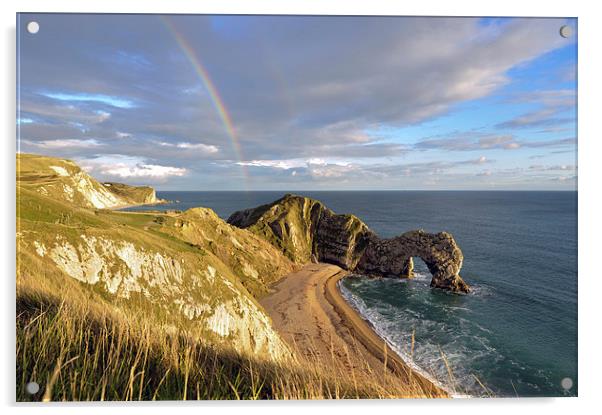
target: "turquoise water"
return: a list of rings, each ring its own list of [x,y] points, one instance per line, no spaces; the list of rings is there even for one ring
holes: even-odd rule
[[[344,280],[341,287],[344,295],[394,348],[426,373],[457,392],[480,396],[492,393],[498,396],[568,396],[577,395],[577,192],[421,192],[403,191],[399,192],[298,192],[322,201],[333,210],[357,215],[382,237],[392,237],[408,230],[420,228],[430,232],[447,231],[452,233],[464,253],[463,278],[474,288],[470,295],[455,295],[429,288],[430,276],[424,264],[416,258],[417,277],[413,280],[371,279],[351,277]],[[224,219],[237,210],[269,202],[282,196],[282,192],[158,192],[159,197],[180,202],[169,205],[161,205],[161,209],[184,209],[195,206],[211,207]],[[573,386],[568,391],[560,385],[563,378],[572,378]],[[414,336],[413,355],[410,350],[412,332]]]

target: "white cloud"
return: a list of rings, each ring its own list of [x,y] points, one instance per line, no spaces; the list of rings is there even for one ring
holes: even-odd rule
[[[556,139],[546,140],[519,140],[513,134],[502,135],[498,135],[486,133],[466,132],[456,132],[449,135],[432,138],[427,138],[417,143],[414,148],[421,150],[429,150],[434,149],[456,151],[495,150],[501,149],[506,150],[514,150],[525,147],[529,148],[552,147],[574,146],[576,141],[575,138]]]
[[[568,165],[562,164],[564,165],[533,165],[529,166],[529,170],[536,171],[571,171],[576,170],[576,166],[574,165]]]
[[[104,166],[103,173],[109,175],[125,178],[133,178],[131,177],[141,178],[145,177],[152,178],[165,178],[171,176],[182,176],[186,173],[186,169],[174,167],[149,164],[138,164],[134,166],[129,166],[125,164],[118,164],[111,166]]]
[[[209,145],[201,143],[194,143],[182,142],[176,144],[177,149],[178,148],[185,149],[192,149],[199,150],[204,153],[209,154],[214,154],[218,152],[219,150],[217,146],[213,145]]]
[[[541,127],[553,128],[559,125],[566,125],[575,122],[574,116],[567,114],[567,111],[576,108],[576,91],[566,89],[554,90],[532,91],[517,96],[509,101],[521,103],[525,102],[539,104],[538,108],[504,122],[497,124],[496,128],[509,129]]]
[[[294,160],[255,160],[244,162],[237,162],[235,163],[241,166],[258,167],[265,167],[281,169],[287,170],[290,169],[304,167],[307,163],[303,160]]]
[[[141,178],[159,181],[164,181],[170,177],[180,177],[187,174],[187,170],[183,168],[153,164],[148,162],[144,158],[120,155],[106,155],[91,159],[86,159],[79,161],[84,169],[93,174],[108,177],[115,177],[125,179],[132,179]]]
[[[100,111],[96,111],[96,113],[98,116],[97,120],[99,123],[108,120],[110,117],[111,119],[111,113],[105,111],[99,110]]]
[[[209,155],[210,154],[215,154],[219,152],[219,148],[217,146],[200,143],[181,142],[175,143],[168,142],[162,141],[164,142],[157,142],[157,144],[163,147],[194,150],[200,151],[201,153]]]
[[[91,110],[71,105],[59,105],[51,103],[37,102],[26,99],[21,103],[20,111],[23,113],[33,114],[40,119],[39,123],[55,122],[72,122],[84,124],[99,124],[111,118],[111,113],[101,110]]]
[[[294,159],[270,160],[254,160],[242,162],[237,162],[235,163],[242,166],[257,167],[266,167],[286,170],[298,168],[309,168],[313,166],[324,166],[328,165],[343,166],[349,166],[351,163],[334,159],[310,158],[308,159],[296,158]]]
[[[47,149],[72,148],[88,148],[97,147],[102,145],[98,140],[94,139],[59,139],[55,140],[46,140],[38,141],[26,140],[22,140],[22,142],[31,146]]]
[[[570,176],[558,176],[551,179],[554,181],[558,181],[562,182],[576,180],[577,178],[577,176],[572,175]]]
[[[346,177],[350,174],[358,170],[358,167],[350,164],[343,165],[323,164],[317,165],[309,165],[309,174],[313,177],[324,179],[342,178]]]

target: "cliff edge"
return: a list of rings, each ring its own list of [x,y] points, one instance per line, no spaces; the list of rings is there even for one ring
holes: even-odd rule
[[[155,204],[163,202],[163,200],[157,198],[155,189],[149,186],[133,186],[120,183],[110,182],[103,182],[102,184],[105,188],[118,197],[123,201],[128,202],[132,205],[145,204]]]
[[[118,183],[101,183],[97,181],[73,162],[69,160],[31,154],[17,154],[17,183],[19,187],[32,190],[41,195],[57,200],[61,200],[79,207],[100,209],[124,207],[134,205],[159,203],[153,188],[146,186],[137,187]]]

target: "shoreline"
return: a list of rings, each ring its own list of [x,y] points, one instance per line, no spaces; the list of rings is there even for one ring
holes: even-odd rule
[[[153,206],[167,204],[171,201],[162,199],[158,201],[150,203],[140,203],[124,205],[115,206],[107,208],[105,209],[115,211],[120,211],[123,209],[132,208],[130,207],[149,206]],[[124,211],[127,212],[129,211]]]
[[[458,397],[466,395],[456,395],[442,384],[428,375],[416,364],[408,361],[399,353],[395,350],[387,340],[379,335],[372,323],[368,320],[344,298],[339,285],[342,280],[349,275],[348,271],[331,276],[328,280],[325,286],[325,294],[335,309],[340,313],[344,315],[356,315],[348,320],[352,330],[363,333],[358,337],[365,347],[369,349],[373,353],[382,356],[382,350],[386,348],[388,355],[388,362],[396,367],[403,366],[412,371],[424,381],[429,383],[448,394],[450,398]]]
[[[339,276],[336,275],[331,278],[332,283],[327,286],[334,298],[337,294],[340,298],[339,303],[342,308],[348,307],[347,312],[356,314],[359,318],[378,339],[379,344],[385,344],[390,353],[400,360],[405,365],[436,387],[444,391],[448,394],[450,398],[470,398],[470,395],[456,393],[437,380],[433,378],[414,362],[406,360],[402,353],[396,351],[395,345],[390,343],[389,341],[379,334],[377,328],[354,307],[352,303],[346,299],[341,290],[340,284],[343,279],[349,275],[349,273]]]
[[[346,371],[351,376],[382,372],[384,364],[392,376],[396,377],[398,381],[419,389],[423,396],[451,398],[452,394],[411,366],[379,336],[373,328],[345,299],[339,290],[338,282],[349,273],[335,265],[319,263],[313,263],[287,275],[272,286],[272,292],[259,300],[271,318],[275,329],[290,346],[294,346],[301,355],[313,359],[319,359],[320,364],[330,365],[335,369]]]

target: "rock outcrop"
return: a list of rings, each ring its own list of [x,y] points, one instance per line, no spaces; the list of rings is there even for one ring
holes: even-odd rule
[[[313,261],[322,261],[336,264],[346,269],[353,269],[357,263],[367,245],[369,238],[376,237],[364,223],[353,215],[337,215],[318,201],[313,199],[290,195],[286,196],[270,204],[233,213],[229,218],[227,222],[240,228],[247,229],[263,238],[279,249],[296,264],[303,264]]]
[[[431,286],[448,290],[465,293],[469,292],[469,287],[462,279],[459,274],[463,260],[463,255],[451,234],[444,232],[433,234],[427,233],[421,230],[406,232],[400,236],[390,239],[372,239],[357,265],[355,271],[366,275],[413,278],[413,262],[412,257],[419,257],[424,261],[432,275]]]
[[[109,182],[102,183],[105,188],[122,199],[123,201],[128,202],[133,205],[142,204],[155,204],[163,202],[163,200],[157,198],[155,189],[149,186],[133,186],[120,183]]]
[[[322,261],[338,265],[345,269],[370,276],[409,278],[413,276],[413,257],[420,257],[427,265],[432,275],[431,286],[457,292],[466,293],[470,290],[459,274],[463,260],[463,255],[451,234],[444,232],[432,234],[420,230],[408,232],[391,239],[381,239],[359,219],[353,215],[340,215],[327,208],[320,202],[309,198],[292,195],[287,195],[273,203],[254,208],[236,212],[229,217],[228,223],[248,230],[262,237],[281,250],[295,263],[301,263]]]
[[[138,187],[115,183],[101,184],[78,166],[69,160],[30,154],[17,154],[17,183],[24,188],[33,190],[41,195],[57,200],[61,200],[78,207],[102,209],[122,207],[132,205],[158,203],[154,189],[147,186]]]

